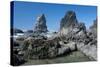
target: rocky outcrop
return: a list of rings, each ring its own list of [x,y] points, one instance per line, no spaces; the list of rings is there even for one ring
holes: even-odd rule
[[[83,50],[83,51],[87,56],[91,57],[96,60],[97,60],[97,20],[98,19],[94,20],[93,25],[92,25],[87,33],[89,42],[88,43],[88,44],[84,46],[81,50]]]
[[[75,12],[73,11],[68,11],[65,15],[61,20],[60,25],[60,33],[62,34],[66,34],[72,30],[70,29],[73,29],[76,25],[77,27],[78,23]]]
[[[50,58],[58,56],[57,55],[57,50],[58,52],[57,46],[60,45],[56,42],[53,42],[53,40],[47,40],[39,39],[35,39],[31,37],[27,39],[24,41],[23,48],[23,50],[21,50],[25,52],[24,55],[25,59],[28,59],[26,58],[31,59],[29,58],[33,59],[37,59]]]
[[[25,61],[22,55],[18,53],[21,51],[20,46],[21,46],[19,42],[15,41],[13,43],[13,49],[12,62],[14,66],[17,66],[23,64]]]
[[[96,28],[97,30],[97,20],[98,19],[94,20],[93,25],[89,28],[92,29]]]
[[[94,36],[94,38],[97,38],[97,19],[96,20],[94,20],[93,25],[90,27],[90,29],[89,29],[89,35],[91,35],[92,38]],[[91,34],[92,34],[92,35]]]
[[[33,30],[28,30],[24,33],[33,33]]]
[[[72,41],[68,42],[70,41],[65,42],[63,41],[58,42],[61,44],[59,45],[66,47],[70,49],[70,51],[74,51],[77,50],[77,46],[75,42],[70,42]]]
[[[76,15],[74,11],[68,11],[65,15],[63,19],[61,20],[60,25],[60,36],[65,36],[67,40],[76,40],[83,39],[87,37],[85,24],[83,23],[79,23],[77,20]]]
[[[50,58],[54,58],[58,56],[66,54],[66,55],[72,51],[76,50],[76,46],[75,42],[71,42],[67,44],[65,43],[63,44],[61,40],[61,43],[59,38],[55,38],[51,40],[39,39],[35,39],[32,37],[27,38],[24,42],[22,52],[24,56],[23,55],[24,59],[28,60],[26,59],[41,59]]]
[[[64,28],[73,27],[78,23],[75,12],[73,11],[68,11],[62,19],[61,18],[60,28],[61,30],[64,26]]]
[[[20,65],[26,62],[23,60],[23,58],[16,54],[14,54],[13,57],[13,65],[16,66]]]
[[[37,22],[35,26],[34,31],[29,30],[29,31],[26,32],[31,33],[33,34],[30,36],[28,36],[24,38],[21,37],[21,38],[16,39],[16,42],[14,42],[14,58],[16,59],[15,62],[16,63],[22,62],[22,60],[27,61],[29,59],[37,59],[54,58],[58,56],[65,55],[66,55],[74,51],[78,50],[82,52],[86,55],[95,60],[97,60],[97,20],[95,20],[93,25],[92,25],[88,31],[87,30],[84,23],[79,23],[77,20],[76,15],[74,11],[68,11],[62,19],[60,25],[60,31],[58,32],[54,32],[52,37],[48,37],[44,35],[48,34],[45,32],[49,31],[47,30],[46,21],[44,14],[43,14],[37,18]],[[22,45],[21,48],[22,49],[17,48],[20,44]],[[17,43],[17,41],[20,41],[21,43]]]
[[[19,33],[25,33],[21,30],[16,28],[12,29],[10,30],[12,30],[14,34]]]
[[[42,16],[37,17],[37,21],[34,27],[34,30],[32,30],[36,33],[46,33],[48,31],[47,28],[46,23],[46,19],[44,14],[40,15]]]
[[[75,12],[71,11],[68,11],[65,15],[63,19],[61,20],[60,27],[60,37],[61,37],[63,42],[64,42],[63,40],[66,40],[67,42],[67,44],[62,43],[66,48],[66,45],[67,45],[67,48],[68,46],[71,50],[75,50],[77,47],[77,51],[78,50],[82,51],[85,55],[89,56],[89,57],[94,59],[97,60],[97,19],[95,20],[94,21],[93,25],[90,27],[88,31],[87,30],[84,23],[79,23],[77,20]],[[74,45],[72,44],[75,43]]]
[[[89,44],[91,43],[90,41],[90,43],[86,45],[83,43],[77,43],[78,48],[77,46],[78,50],[79,50],[89,57],[90,59],[97,60],[97,47],[94,45]]]

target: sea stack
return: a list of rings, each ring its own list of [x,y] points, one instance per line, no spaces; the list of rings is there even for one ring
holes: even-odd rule
[[[60,32],[64,34],[66,34],[72,29],[76,26],[78,25],[78,23],[75,12],[73,11],[68,11],[65,15],[61,20],[60,25]]]
[[[44,14],[43,14],[39,16],[38,15],[36,22],[35,27],[34,25],[34,30],[32,30],[36,33],[45,33],[49,30],[47,30],[46,19]]]

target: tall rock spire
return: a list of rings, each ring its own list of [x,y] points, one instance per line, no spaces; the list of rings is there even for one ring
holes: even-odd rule
[[[75,12],[73,11],[67,11],[69,12],[65,13],[65,16],[61,19],[60,26],[60,33],[61,35],[66,34],[67,34],[73,30],[74,28],[78,26],[78,23]]]
[[[37,21],[34,28],[34,32],[39,33],[45,33],[49,30],[47,30],[46,19],[44,14],[41,15],[37,17]]]
[[[60,28],[61,30],[64,26],[64,28],[73,27],[76,25],[77,25],[78,21],[77,20],[76,15],[74,11],[68,11],[62,19],[61,18]]]

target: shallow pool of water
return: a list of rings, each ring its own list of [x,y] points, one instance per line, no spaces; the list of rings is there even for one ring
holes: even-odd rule
[[[34,65],[47,64],[51,64],[62,63],[66,63],[77,62],[81,62],[90,61],[94,61],[90,59],[81,52],[80,51],[76,51],[69,54],[69,55],[58,57],[52,59],[48,59],[34,60],[30,60],[22,65]]]

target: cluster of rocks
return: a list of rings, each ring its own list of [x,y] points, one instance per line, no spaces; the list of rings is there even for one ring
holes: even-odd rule
[[[30,59],[44,59],[49,58],[47,59],[53,58],[64,55],[66,55],[73,51],[77,50],[76,43],[74,42],[70,42],[70,43],[66,41],[64,42],[62,42],[60,37],[57,37],[53,39],[36,39],[33,37],[29,37],[25,39],[24,40],[22,45],[20,44],[19,46],[19,43],[14,42],[14,46],[18,46],[13,50],[14,52],[14,56],[13,54],[14,59],[18,59],[16,60],[18,61],[15,60],[15,65],[20,65],[18,64],[29,60]]]
[[[64,45],[62,42],[60,38],[58,37],[55,38],[51,40],[45,39],[35,39],[32,37],[27,37],[29,38],[25,39],[23,44],[22,47],[21,52],[20,50],[18,54],[22,54],[25,61],[27,61],[29,59],[41,59],[50,58],[54,58],[61,55],[65,55],[66,53],[66,55],[71,52],[76,50],[77,49],[76,44],[75,42],[69,42],[71,43],[64,42]]]
[[[80,23],[78,22],[76,17],[75,12],[71,11],[68,11],[67,13],[62,20],[61,23],[60,28],[61,26],[59,34],[60,37],[64,37],[66,41],[72,42],[71,41],[76,43],[77,45],[77,49],[83,52],[83,53],[91,58],[95,59],[96,61],[97,59],[97,20],[95,20],[93,25],[88,29],[90,30],[87,30],[84,23]]]
[[[20,46],[21,44],[19,42],[15,41],[11,42],[13,43],[13,53],[12,57],[13,61],[12,59],[12,65],[16,66],[24,63],[25,61],[22,54],[21,56],[19,53],[21,50]]]
[[[91,57],[96,60],[97,60],[97,19],[96,19],[93,24],[89,29],[87,32],[87,43],[83,45],[85,46],[81,47],[81,49],[80,50],[84,53],[91,58]]]
[[[55,45],[54,43],[53,40],[35,39],[31,37],[25,40],[24,42],[24,45],[23,45],[23,51],[25,51],[25,54],[24,55],[25,55],[25,59],[31,58],[31,59],[43,59],[43,58],[52,58],[52,57],[56,57],[57,53],[58,50],[57,50],[57,47],[59,44],[56,43]],[[28,52],[27,51],[28,51]],[[27,52],[27,53],[26,53]],[[27,54],[27,55],[26,55]]]
[[[79,23],[77,19],[76,15],[74,11],[68,11],[65,15],[61,20],[60,25],[60,30],[59,32],[55,32],[55,35],[50,38],[49,38],[43,35],[49,30],[47,30],[46,21],[45,15],[43,14],[37,18],[37,22],[35,26],[33,31],[31,30],[30,30],[26,32],[31,32],[31,33],[33,32],[34,33],[30,36],[22,38],[16,39],[16,41],[14,43],[14,59],[18,59],[16,60],[20,62],[19,63],[23,62],[23,60],[26,61],[28,61],[28,59],[37,59],[54,58],[58,56],[65,55],[66,55],[73,51],[79,50],[89,57],[95,59],[93,60],[97,60],[97,19],[95,20],[93,25],[88,29],[90,30],[87,30],[84,23]],[[15,47],[17,46],[18,48]],[[17,42],[19,43],[16,43]],[[22,45],[19,45],[20,44]]]

